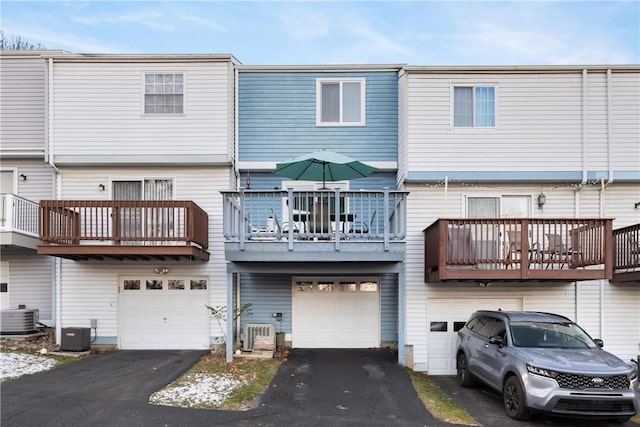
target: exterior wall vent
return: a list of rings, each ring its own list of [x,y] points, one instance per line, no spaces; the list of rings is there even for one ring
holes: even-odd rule
[[[244,325],[243,334],[243,351],[253,351],[253,348],[256,336],[266,336],[273,337],[275,344],[275,324],[263,324],[249,323]]]
[[[5,335],[26,335],[38,332],[37,326],[39,319],[39,309],[7,309],[5,310],[0,310],[0,334]]]

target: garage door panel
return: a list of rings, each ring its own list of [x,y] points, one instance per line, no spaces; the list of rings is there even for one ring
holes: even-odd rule
[[[312,290],[309,279],[297,283],[294,279],[293,290],[293,320],[292,343],[294,347],[305,348],[365,348],[378,346],[380,342],[380,298],[379,289],[368,292],[360,292],[355,285],[342,286],[346,282],[334,281],[325,278],[313,284]],[[351,279],[347,282],[354,284],[359,281]]]
[[[154,283],[162,282],[162,287],[158,289],[145,289],[144,283],[152,280],[138,279],[122,279],[120,287],[119,310],[119,347],[123,349],[207,349],[209,345],[209,331],[210,315],[208,310],[205,306],[208,302],[208,291],[200,289],[190,289],[185,285],[181,289],[169,288],[166,284],[173,279],[160,280],[154,279]],[[198,277],[198,284],[203,285],[207,281]],[[139,282],[144,285],[131,286],[130,282]],[[123,285],[125,281],[129,282],[130,289]],[[190,283],[190,280],[182,280],[183,283]]]
[[[455,354],[457,347],[457,331],[456,326],[460,327],[464,325],[474,311],[483,309],[492,310],[502,309],[507,310],[522,310],[523,304],[522,298],[479,298],[475,299],[465,298],[448,299],[442,298],[430,298],[427,304],[428,373],[432,375],[452,375],[456,374],[455,363]]]

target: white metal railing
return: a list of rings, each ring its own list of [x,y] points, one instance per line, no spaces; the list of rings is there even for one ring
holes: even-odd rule
[[[383,241],[387,250],[389,242],[405,240],[406,232],[406,192],[385,190],[377,191],[342,191],[338,189],[332,190],[296,191],[292,189],[267,191],[241,189],[240,191],[223,191],[224,205],[223,216],[224,236],[227,241],[239,241],[243,250],[245,241],[288,241],[291,248],[295,241],[333,241],[338,247],[340,241]]]
[[[7,232],[14,232],[33,237],[39,237],[38,204],[15,195],[11,194],[0,194],[0,231]]]

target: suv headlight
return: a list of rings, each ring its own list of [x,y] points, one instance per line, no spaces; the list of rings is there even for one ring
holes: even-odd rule
[[[527,364],[526,366],[529,373],[537,375],[554,379],[558,376],[558,372],[551,370],[534,366],[532,365]]]
[[[630,381],[632,382],[638,379],[638,371],[634,366],[634,370],[630,372],[628,376]]]

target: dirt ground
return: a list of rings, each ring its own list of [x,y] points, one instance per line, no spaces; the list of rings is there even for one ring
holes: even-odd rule
[[[2,352],[21,351],[38,352],[44,348],[49,352],[55,352],[60,350],[60,347],[55,344],[55,331],[52,329],[47,329],[43,331],[45,335],[36,337],[20,338],[0,337],[0,348]]]

